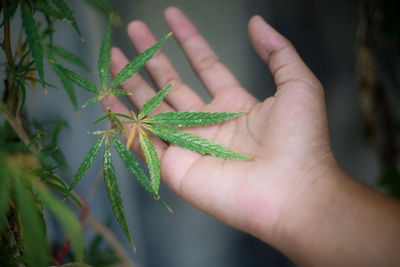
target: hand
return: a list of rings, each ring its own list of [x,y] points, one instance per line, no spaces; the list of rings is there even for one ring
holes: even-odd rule
[[[252,158],[250,161],[230,161],[208,156],[204,156],[154,139],[161,163],[161,175],[166,185],[183,199],[200,209],[237,228],[256,234],[260,229],[273,228],[284,211],[290,208],[289,199],[295,195],[302,194],[309,178],[303,178],[326,161],[332,160],[332,154],[330,149],[323,90],[319,82],[303,62],[289,42],[257,16],[251,19],[249,25],[250,40],[262,59],[267,63],[274,77],[277,88],[276,94],[261,102],[245,91],[232,74],[219,60],[217,56],[204,39],[181,11],[175,8],[169,8],[165,13],[166,20],[197,74],[213,98],[208,105],[190,88],[185,84],[176,72],[164,53],[158,52],[146,65],[146,69],[159,90],[172,80],[177,81],[163,104],[158,108],[157,112],[178,111],[225,111],[229,112],[249,110],[248,114],[225,123],[188,130],[195,134],[208,138],[217,143],[228,147]],[[136,73],[135,76],[122,85],[122,89],[133,92],[129,99],[135,108],[139,109],[156,92]],[[129,24],[128,33],[137,51],[141,52],[157,41],[144,23],[137,21]],[[121,52],[114,48],[112,52],[111,72],[115,75],[129,62]],[[114,97],[110,102],[114,112],[128,113],[128,109]]]
[[[341,242],[340,238],[333,242],[339,231],[343,236],[349,233],[343,229],[319,224],[326,208],[337,198],[342,199],[344,190],[338,189],[336,176],[346,188],[358,188],[359,184],[348,178],[336,164],[330,145],[323,89],[320,83],[303,62],[289,42],[257,15],[249,21],[249,37],[254,47],[273,75],[277,89],[275,95],[260,102],[242,88],[230,71],[223,65],[204,39],[181,11],[176,8],[168,8],[165,13],[166,20],[195,71],[212,97],[212,101],[208,105],[190,88],[183,82],[166,56],[160,50],[145,66],[158,90],[173,80],[177,81],[164,102],[158,108],[156,112],[181,111],[225,111],[230,112],[248,110],[248,114],[221,124],[187,130],[251,157],[250,161],[231,161],[198,154],[153,138],[161,163],[161,175],[165,184],[185,201],[232,226],[252,234],[275,246],[302,263],[323,263],[330,259],[330,248],[334,248]],[[122,88],[133,93],[128,98],[137,110],[156,93],[139,75],[135,75],[123,84]],[[157,41],[144,23],[137,21],[129,24],[128,33],[137,51],[141,52]],[[119,50],[114,48],[112,52],[111,70],[114,76],[129,62]],[[110,98],[111,109],[116,112],[129,114],[129,109],[116,98]],[[353,207],[359,207],[350,201],[343,204],[349,210],[343,209],[344,215],[354,214]],[[323,238],[328,231],[331,244],[326,244],[326,240],[314,235],[310,227],[314,230],[320,229]],[[341,215],[332,212],[331,219]],[[361,198],[365,191],[357,189]],[[140,152],[137,142],[133,149]],[[347,251],[351,257],[351,246]]]

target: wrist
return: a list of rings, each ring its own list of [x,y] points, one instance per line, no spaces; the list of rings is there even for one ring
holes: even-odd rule
[[[324,237],[325,226],[333,223],[329,220],[333,217],[326,214],[337,209],[335,199],[340,197],[340,187],[349,177],[340,167],[332,154],[302,174],[299,178],[299,182],[288,197],[281,213],[277,219],[269,237],[268,242],[293,259],[297,262],[301,264],[309,262],[306,258],[309,254],[302,250],[303,247],[308,251],[312,251],[309,246],[321,246],[321,241]]]

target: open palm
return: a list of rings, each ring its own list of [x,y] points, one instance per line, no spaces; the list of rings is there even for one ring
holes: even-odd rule
[[[248,110],[248,114],[221,124],[184,130],[214,141],[250,157],[250,161],[231,161],[198,154],[153,138],[161,163],[161,175],[165,184],[186,201],[225,222],[244,231],[263,236],[263,227],[275,228],[278,222],[291,207],[294,201],[300,201],[311,182],[310,174],[324,162],[334,162],[330,147],[323,91],[322,86],[302,61],[289,42],[257,16],[252,18],[249,23],[249,34],[251,42],[260,56],[268,65],[274,77],[277,88],[276,94],[261,102],[245,91],[227,68],[223,65],[204,39],[181,11],[175,8],[168,8],[165,14],[167,22],[174,32],[175,36],[199,77],[213,98],[208,105],[190,88],[184,84],[165,55],[160,51],[147,63],[146,68],[158,89],[162,88],[173,80],[177,81],[164,102],[157,108],[156,112],[181,111],[191,111],[232,112]],[[133,92],[129,99],[135,108],[139,109],[156,92],[137,74],[123,84],[122,88]],[[137,21],[130,24],[128,32],[138,52],[142,52],[156,41],[145,24]],[[111,72],[115,75],[129,62],[118,49],[114,48],[112,52]],[[116,98],[110,98],[111,108],[116,112],[129,114],[129,109]],[[140,151],[137,143],[133,150]]]

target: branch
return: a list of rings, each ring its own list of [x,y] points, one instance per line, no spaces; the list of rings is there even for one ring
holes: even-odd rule
[[[10,28],[10,18],[4,25],[4,37],[3,48],[5,52],[7,58],[8,64],[13,65],[14,65],[14,60],[11,47]],[[9,2],[6,0],[2,0],[3,11],[4,17],[7,12],[8,12],[8,8]]]
[[[93,228],[100,234],[108,241],[110,245],[116,253],[117,257],[124,263],[128,266],[134,266],[133,262],[132,262],[122,246],[121,245],[118,240],[112,232],[101,224],[90,212],[88,212],[87,219],[92,228]]]
[[[41,153],[40,152],[35,146],[31,145],[31,141],[28,135],[24,129],[23,129],[20,117],[17,115],[14,116],[7,108],[6,106],[0,98],[0,111],[3,113],[6,120],[10,125],[13,129],[17,135],[22,141],[29,149],[32,153],[37,155]]]

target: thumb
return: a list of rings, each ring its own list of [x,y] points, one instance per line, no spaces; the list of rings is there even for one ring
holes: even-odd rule
[[[256,51],[262,59],[268,66],[274,78],[278,91],[284,87],[300,85],[309,89],[322,92],[322,87],[319,81],[305,64],[300,57],[291,43],[263,20],[260,16],[254,16],[249,20],[248,28],[249,36],[252,44]]]

